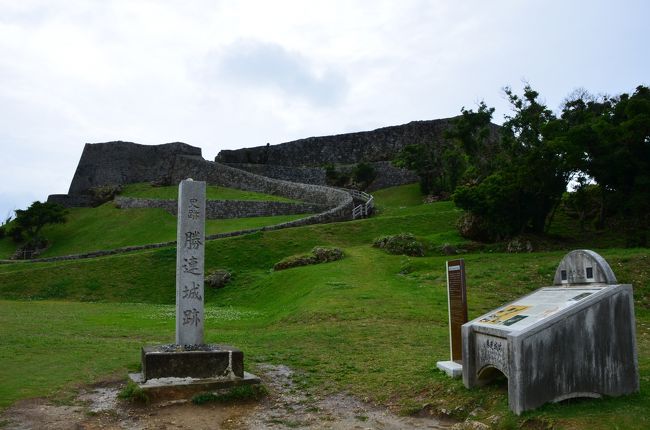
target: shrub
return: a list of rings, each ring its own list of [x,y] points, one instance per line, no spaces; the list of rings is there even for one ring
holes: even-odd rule
[[[93,187],[88,190],[88,194],[92,197],[94,206],[98,206],[106,202],[113,200],[115,196],[121,193],[122,189],[121,185],[102,185],[104,186]]]
[[[342,259],[344,254],[342,250],[338,248],[328,247],[320,247],[318,246],[313,248],[311,252],[316,259],[318,263],[335,261]]]
[[[332,186],[341,187],[345,187],[349,186],[352,180],[351,174],[343,171],[332,163],[324,165],[326,180],[326,184]]]
[[[342,250],[338,248],[320,247],[318,246],[313,248],[310,254],[295,255],[293,256],[287,257],[274,265],[273,269],[276,271],[283,270],[290,268],[314,264],[329,262],[339,260],[343,258],[344,254]]]
[[[361,162],[355,166],[353,173],[354,177],[354,181],[363,189],[367,188],[370,184],[376,178],[377,174],[374,168],[371,164]]]
[[[383,249],[390,254],[414,256],[424,256],[424,251],[425,249],[424,244],[417,240],[413,234],[409,233],[402,233],[392,236],[381,236],[374,240],[373,247]]]
[[[141,388],[134,382],[130,380],[127,384],[125,388],[118,393],[118,398],[129,401],[133,403],[141,403],[148,404],[150,400],[146,392]]]

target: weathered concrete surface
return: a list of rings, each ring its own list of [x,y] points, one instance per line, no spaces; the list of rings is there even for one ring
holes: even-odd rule
[[[241,377],[218,377],[198,378],[186,377],[180,378],[170,377],[155,379],[151,379],[145,382],[141,373],[137,373],[129,374],[129,379],[137,384],[146,393],[148,400],[152,402],[163,401],[185,400],[191,398],[197,394],[209,392],[218,392],[222,390],[227,390],[237,386],[248,385],[254,385],[262,383],[257,376],[244,371]]]
[[[176,287],[176,345],[203,345],[204,321],[204,268],[205,246],[205,220],[206,186],[205,182],[189,179],[180,181],[178,199],[177,236]]]
[[[639,379],[632,286],[594,282],[595,279],[616,279],[604,259],[595,259],[591,252],[574,252],[574,256],[569,253],[558,269],[577,268],[585,272],[586,267],[594,267],[592,281],[565,287],[550,287],[542,288],[463,325],[462,329],[463,347],[463,381],[466,387],[471,388],[488,382],[500,372],[508,378],[508,393],[510,409],[517,414],[536,408],[547,402],[556,402],[575,397],[619,396],[639,391]],[[594,261],[601,265],[595,270]]]
[[[612,285],[617,284],[616,277],[608,263],[598,254],[589,250],[574,250],[567,254],[560,263],[556,271],[554,278],[554,285],[573,285],[593,283],[600,283]]]
[[[142,371],[144,382],[153,379],[176,377],[174,378],[190,378],[243,377],[243,352],[228,345],[202,345],[188,348],[177,345],[158,345],[142,347]]]
[[[449,377],[454,378],[462,378],[462,364],[458,363],[454,361],[437,361],[436,365],[438,369],[446,373]]]

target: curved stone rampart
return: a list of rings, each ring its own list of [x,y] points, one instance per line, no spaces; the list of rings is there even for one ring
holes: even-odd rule
[[[306,202],[322,204],[339,210],[348,209],[348,218],[339,218],[335,220],[351,219],[352,198],[347,191],[321,185],[305,184],[269,178],[238,169],[219,163],[207,161],[200,157],[177,156],[171,178],[173,183],[178,183],[182,180],[188,178],[205,181],[209,184],[280,196],[295,200],[301,200]]]
[[[302,214],[313,213],[320,213],[329,209],[327,206],[313,203],[303,203],[268,201],[211,200],[206,201],[206,219],[224,219]],[[117,196],[114,201],[116,207],[122,209],[145,208],[159,208],[163,209],[172,215],[176,217],[178,204],[177,200],[150,199]]]
[[[327,185],[326,170],[324,167],[293,167],[265,164],[235,163],[227,163],[228,166],[270,178],[317,185]],[[368,162],[374,169],[376,176],[374,180],[368,185],[367,190],[370,191],[417,182],[419,179],[416,173],[410,170],[396,167],[389,161]],[[357,164],[351,165],[337,165],[336,170],[343,174],[352,175]]]

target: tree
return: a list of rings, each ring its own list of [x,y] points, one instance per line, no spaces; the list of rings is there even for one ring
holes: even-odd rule
[[[524,232],[543,233],[548,226],[548,221],[558,204],[575,169],[569,161],[574,159],[573,149],[566,141],[554,115],[544,104],[538,101],[539,94],[527,84],[521,97],[508,88],[504,89],[514,111],[514,116],[507,117],[501,131],[502,135],[498,157],[494,157],[490,167],[484,170],[485,177],[478,175],[478,181],[458,187],[453,196],[455,204],[470,213],[484,227],[479,236],[493,240],[504,239]]]
[[[63,223],[66,221],[67,210],[61,205],[53,203],[42,203],[35,200],[30,207],[24,210],[15,210],[16,216],[13,225],[15,234],[27,240],[27,246],[31,248],[36,248],[45,243],[45,239],[41,236],[41,230],[45,225]]]
[[[464,180],[471,182],[480,181],[494,171],[495,163],[501,150],[495,126],[491,122],[495,108],[488,106],[481,101],[476,112],[470,109],[461,108],[461,116],[454,119],[452,128],[445,132],[445,137],[456,143],[462,150],[467,158],[467,170],[463,172]]]
[[[640,85],[631,96],[625,93],[615,97],[594,97],[583,91],[572,95],[565,103],[562,113],[563,126],[566,130],[566,140],[576,147],[581,149],[580,158],[576,164],[582,172],[592,178],[600,185],[601,201],[600,225],[602,226],[607,214],[622,216],[626,229],[628,246],[645,246],[648,242],[648,231],[650,224],[650,88]]]

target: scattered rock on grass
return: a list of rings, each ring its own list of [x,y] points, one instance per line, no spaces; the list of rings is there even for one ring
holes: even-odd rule
[[[509,253],[529,253],[533,251],[533,246],[530,240],[520,237],[515,237],[507,243],[506,250]]]
[[[210,273],[205,278],[205,282],[206,286],[216,289],[223,288],[230,281],[232,276],[230,272],[221,269]]]

